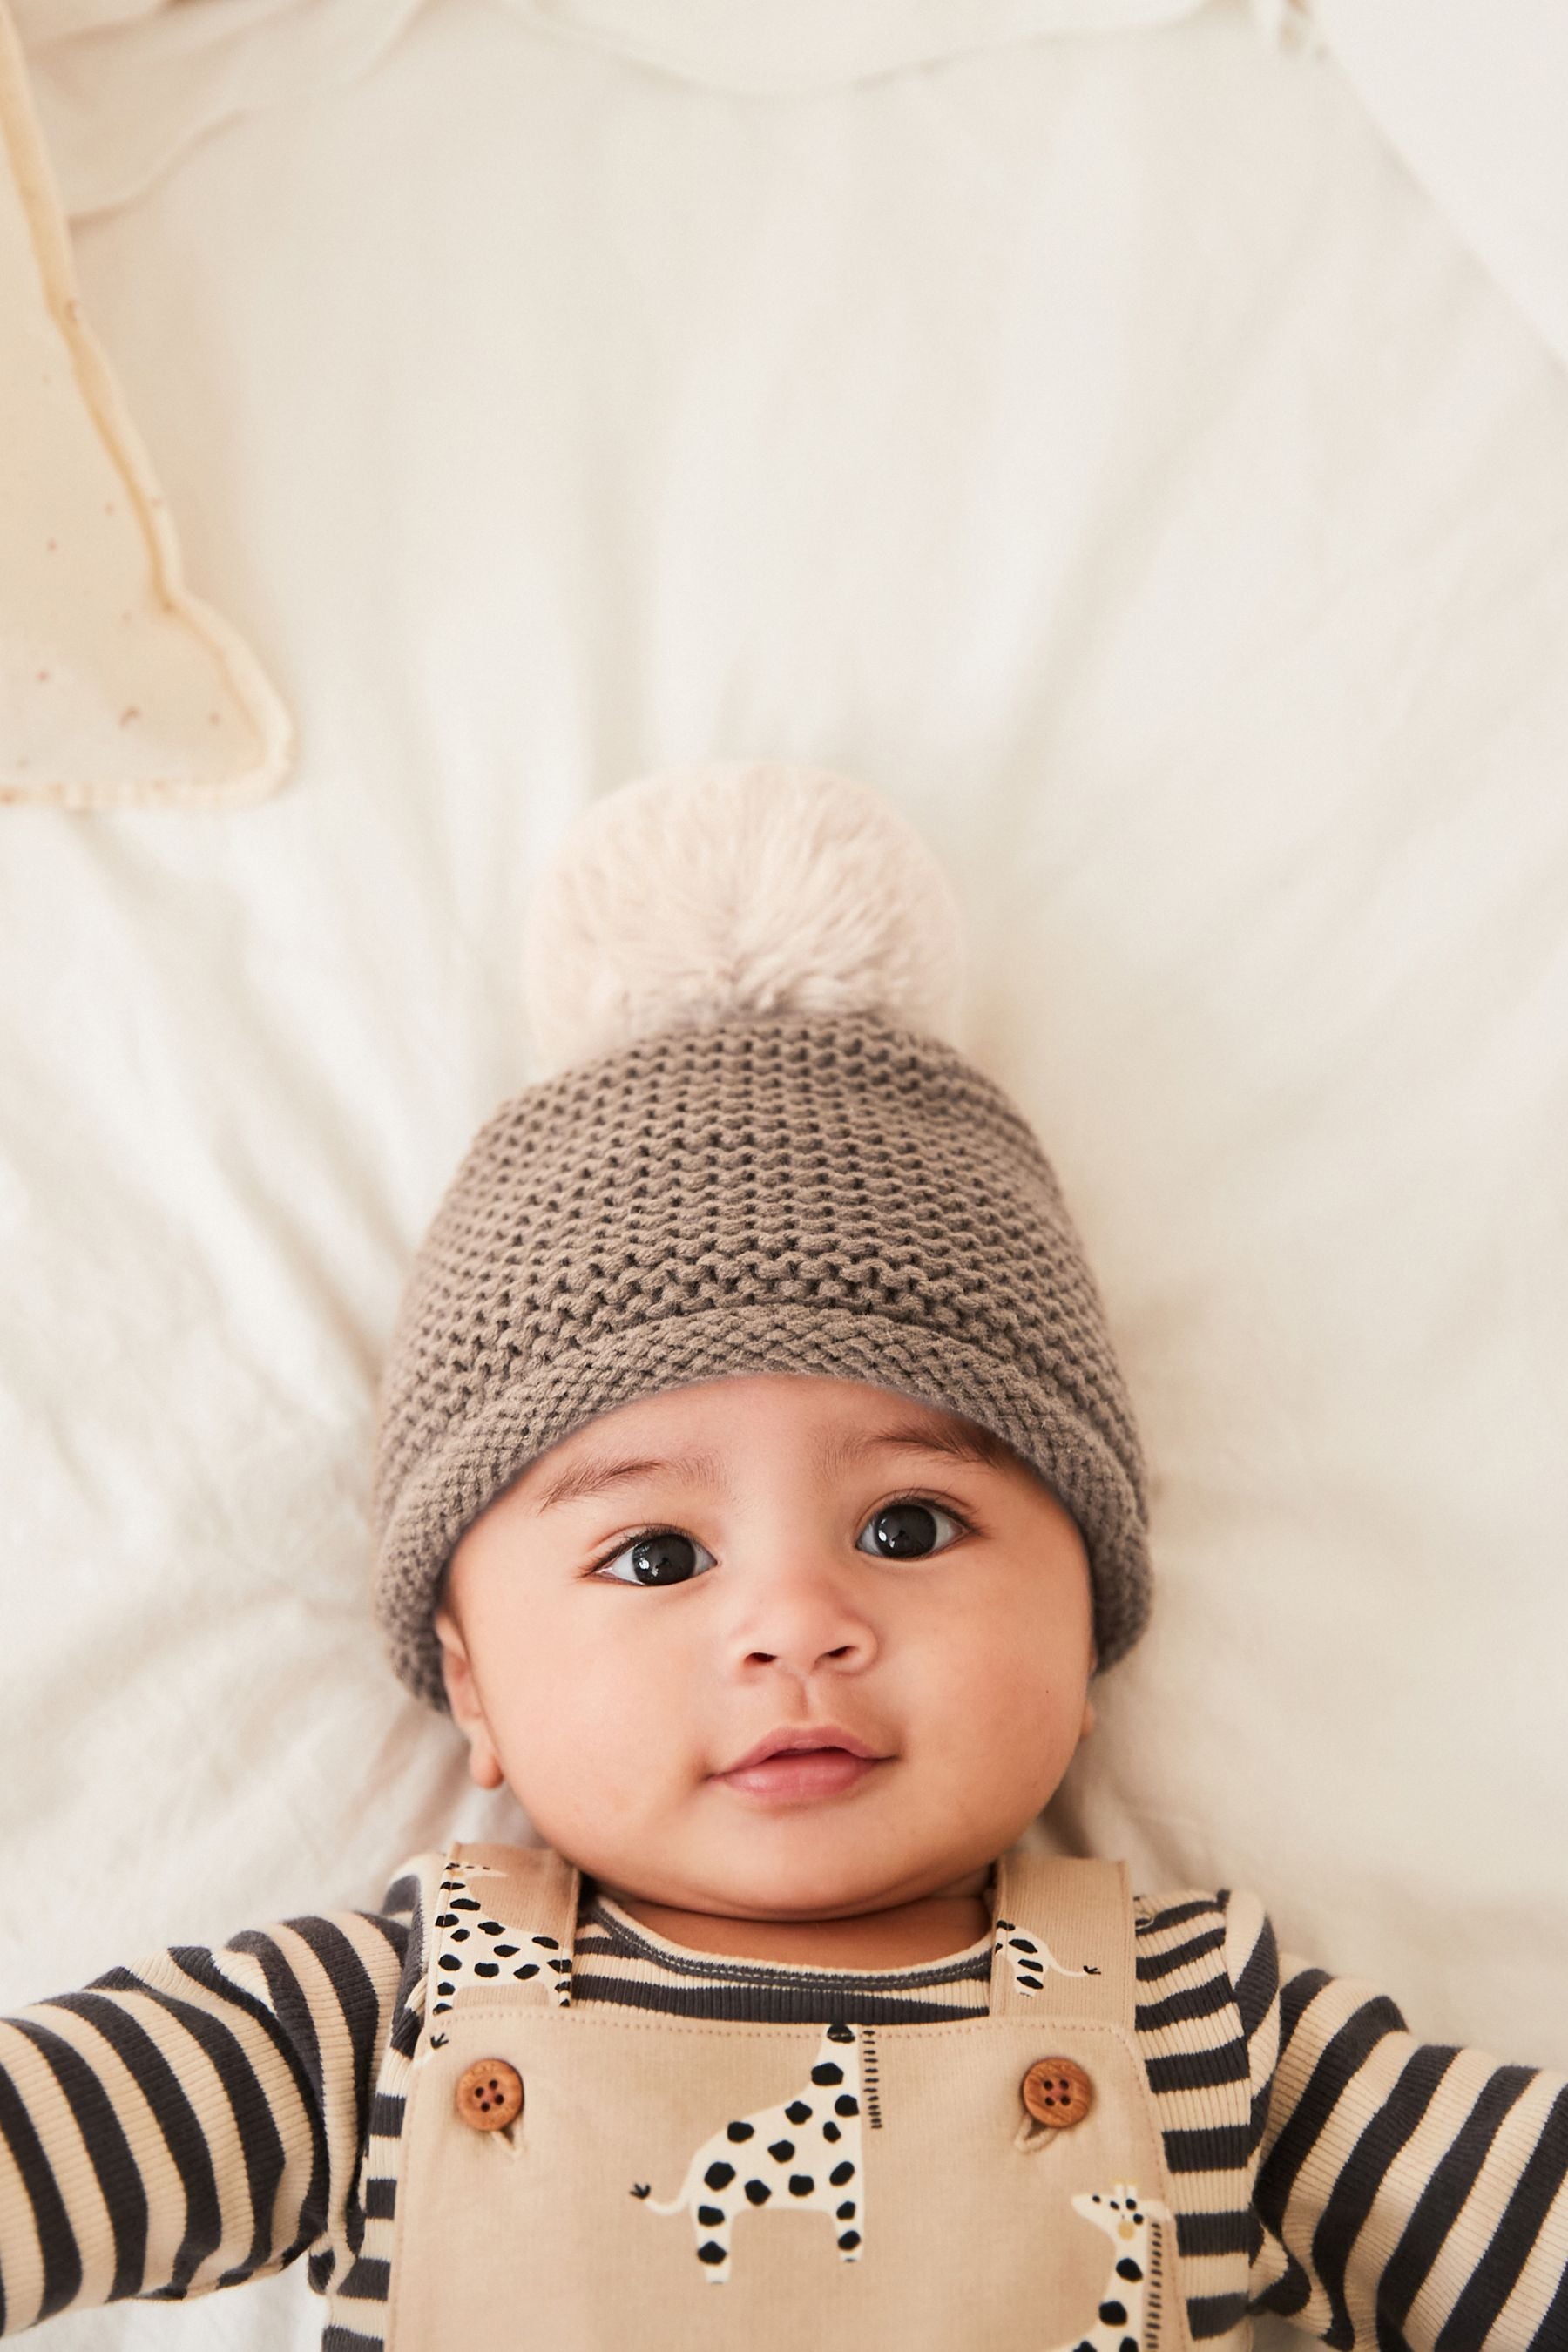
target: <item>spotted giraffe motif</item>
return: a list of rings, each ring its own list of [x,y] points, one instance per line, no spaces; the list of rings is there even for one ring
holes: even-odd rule
[[[1094,1977],[1101,1973],[1098,1967],[1089,1964],[1078,1969],[1067,1968],[1056,1959],[1046,1943],[1023,1934],[1012,1921],[998,1917],[995,1922],[994,1958],[1005,1958],[1011,1960],[1017,1987],[1026,1996],[1039,1992],[1046,1973],[1054,1972],[1068,1977]]]
[[[864,2219],[861,2133],[860,2036],[842,2022],[827,2025],[806,2084],[786,2102],[727,2122],[694,2152],[679,2196],[669,2203],[648,2202],[647,2210],[668,2215],[689,2209],[696,2235],[696,2253],[710,2284],[724,2283],[731,2275],[731,2233],[733,2218],[748,2205],[759,2212],[776,2200],[777,2207],[823,2210],[831,2217],[841,2261],[858,2261]],[[648,2200],[649,2184],[634,2185],[632,2196]]]
[[[1133,2185],[1119,2183],[1106,2195],[1085,2193],[1071,2198],[1073,2211],[1102,2231],[1112,2242],[1111,2267],[1100,2293],[1095,2321],[1081,2332],[1064,2340],[1053,2352],[1142,2352],[1145,2320],[1157,2325],[1161,2302],[1160,2232],[1152,2224],[1171,2225],[1172,2216],[1163,2204],[1140,2199]]]
[[[553,1936],[511,1927],[486,1915],[486,1906],[473,1891],[472,1883],[504,1874],[475,1862],[447,1862],[437,1889],[446,1906],[434,1918],[430,1967],[434,2015],[450,2009],[458,1991],[475,1985],[501,1986],[547,1977],[553,1989],[557,2007],[569,2006],[572,1960]]]

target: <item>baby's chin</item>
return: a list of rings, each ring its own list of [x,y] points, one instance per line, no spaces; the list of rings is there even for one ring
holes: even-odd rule
[[[647,1843],[636,1852],[605,1857],[599,1866],[580,1864],[603,1885],[644,1901],[683,1910],[784,1924],[860,1916],[921,1901],[992,1861],[994,1856],[956,1857],[949,1851],[936,1851],[911,1823],[907,1839],[862,1832],[825,1838],[821,1824],[797,1841],[678,1843],[667,1850]]]
[[[644,1790],[632,1806],[571,1782],[552,1792],[519,1797],[540,1838],[606,1891],[671,1908],[775,1922],[852,1916],[918,1902],[992,1864],[1030,1816],[1026,1799],[1016,1803],[1016,1823],[997,1790],[987,1804],[972,1790],[912,1780],[901,1790],[881,1766],[876,1774],[843,1792],[794,1801],[754,1799],[709,1780],[690,1789]]]

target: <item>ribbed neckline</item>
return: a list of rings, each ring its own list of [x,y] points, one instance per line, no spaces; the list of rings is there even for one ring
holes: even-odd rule
[[[705,1953],[662,1937],[634,1917],[594,1884],[585,1888],[588,1907],[597,1907],[615,1922],[618,1931],[684,1973],[707,1963],[729,1975],[744,1970],[759,1980],[826,1979],[873,1988],[927,1980],[990,1954],[992,1937],[988,1931],[962,1949],[928,1960],[883,1970],[859,1971],[808,1964],[752,1959],[741,1955]]]

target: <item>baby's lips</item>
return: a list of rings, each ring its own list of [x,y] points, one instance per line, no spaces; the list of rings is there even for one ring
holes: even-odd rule
[[[731,1764],[721,1769],[721,1778],[759,1764],[778,1753],[813,1751],[837,1748],[869,1762],[885,1760],[884,1752],[839,1724],[826,1722],[810,1725],[779,1727],[765,1735]]]
[[[840,1747],[779,1751],[720,1776],[726,1785],[751,1795],[784,1801],[834,1796],[854,1787],[878,1769],[885,1759],[854,1756]]]

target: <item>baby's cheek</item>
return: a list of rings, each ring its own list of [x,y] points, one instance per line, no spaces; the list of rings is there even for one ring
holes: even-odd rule
[[[1063,1769],[1076,1748],[1087,1683],[1087,1657],[1059,1655],[1045,1639],[1029,1640],[1021,1633],[999,1643],[983,1639],[948,1654],[950,1682],[943,1701],[984,1756],[1002,1769],[1031,1774],[1049,1761]]]
[[[541,1811],[577,1822],[631,1817],[645,1811],[679,1762],[682,1717],[678,1694],[657,1674],[630,1672],[608,1645],[566,1641],[541,1643],[526,1670],[516,1676],[506,1692],[502,1762],[509,1783],[542,1830]]]

